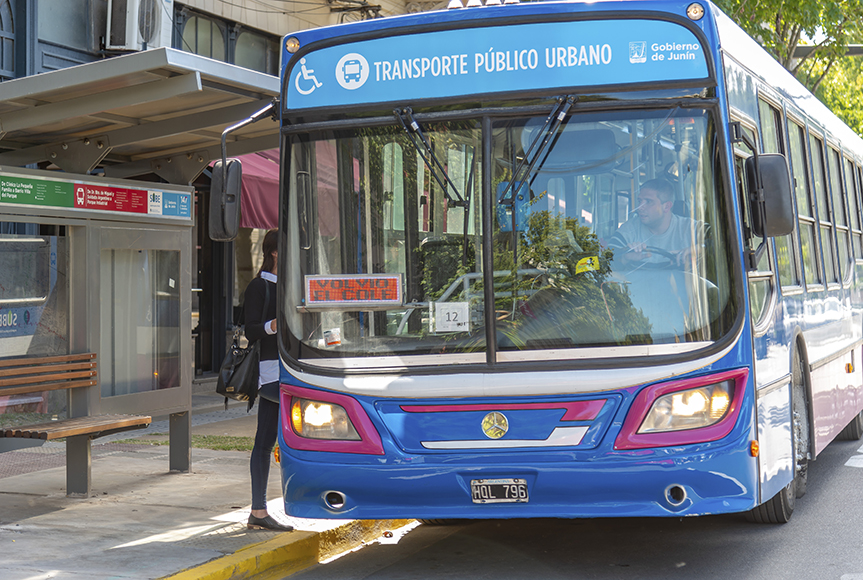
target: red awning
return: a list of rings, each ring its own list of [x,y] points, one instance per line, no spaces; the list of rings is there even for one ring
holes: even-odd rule
[[[247,228],[274,229],[278,227],[279,172],[279,150],[269,150],[256,153],[236,156],[242,163],[241,209],[240,226]]]

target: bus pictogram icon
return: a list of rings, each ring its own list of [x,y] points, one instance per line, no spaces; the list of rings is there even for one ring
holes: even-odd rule
[[[353,90],[362,87],[368,79],[369,75],[370,67],[365,57],[358,53],[350,53],[341,57],[335,68],[335,74],[337,82],[341,87],[349,90]]]
[[[360,61],[353,59],[352,60],[346,61],[342,68],[345,82],[355,81],[359,82],[361,78],[362,68]]]

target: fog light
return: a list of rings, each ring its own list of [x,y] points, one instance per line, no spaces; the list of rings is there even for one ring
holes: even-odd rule
[[[291,410],[291,421],[294,432],[299,436],[312,439],[345,440],[357,441],[361,440],[346,411],[342,406],[331,403],[304,399],[294,398]]]

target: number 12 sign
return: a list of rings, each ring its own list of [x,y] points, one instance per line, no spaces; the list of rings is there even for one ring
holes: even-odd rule
[[[435,332],[466,332],[470,330],[469,319],[469,303],[465,302],[436,302],[432,303],[433,309],[434,328]]]

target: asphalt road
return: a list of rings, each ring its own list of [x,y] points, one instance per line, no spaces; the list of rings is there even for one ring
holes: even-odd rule
[[[485,521],[447,526],[419,526],[394,543],[372,545],[289,577],[293,580],[341,579],[408,580],[433,578],[506,580],[515,579],[654,579],[863,580],[863,441],[832,443],[809,468],[808,494],[798,501],[792,521],[784,525],[748,524],[740,514],[680,519],[515,520]]]

